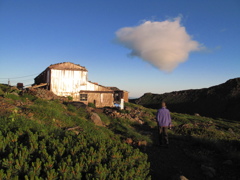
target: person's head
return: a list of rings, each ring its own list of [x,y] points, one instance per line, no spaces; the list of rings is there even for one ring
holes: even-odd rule
[[[161,106],[166,108],[166,104],[163,100],[162,104],[163,105]]]

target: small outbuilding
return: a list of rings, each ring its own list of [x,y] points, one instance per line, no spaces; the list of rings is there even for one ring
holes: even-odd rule
[[[118,89],[117,87],[107,87],[110,89],[113,91],[114,91],[114,102],[120,102],[122,98],[124,101],[124,102],[128,102],[128,91]]]

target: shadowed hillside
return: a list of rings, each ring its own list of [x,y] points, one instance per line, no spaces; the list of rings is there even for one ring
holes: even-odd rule
[[[147,93],[138,99],[133,100],[131,101],[135,103],[150,108],[159,108],[161,104],[161,101],[166,101],[170,110],[174,112],[194,114],[197,113],[201,115],[210,117],[219,118],[223,118],[235,120],[240,120],[240,78],[235,78],[228,81],[222,84],[207,88],[192,90],[186,90],[170,92],[171,93],[157,94]]]

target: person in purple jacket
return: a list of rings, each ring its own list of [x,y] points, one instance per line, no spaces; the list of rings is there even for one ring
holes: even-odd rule
[[[168,146],[169,143],[167,130],[169,129],[167,128],[171,128],[171,117],[170,112],[166,107],[166,103],[164,102],[162,102],[162,108],[158,110],[156,117],[157,122],[158,124],[159,140],[160,146],[166,146],[164,145]]]

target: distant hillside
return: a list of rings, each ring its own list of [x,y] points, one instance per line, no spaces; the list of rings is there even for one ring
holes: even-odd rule
[[[235,120],[240,120],[240,78],[234,78],[236,79],[231,79],[226,82],[225,83],[208,88],[189,90],[176,91],[168,93],[160,94],[145,93],[142,97],[131,101],[149,108],[159,108],[161,104],[161,101],[166,101],[169,109],[174,112],[194,114],[197,113],[201,115],[206,116],[217,118],[225,118]]]

